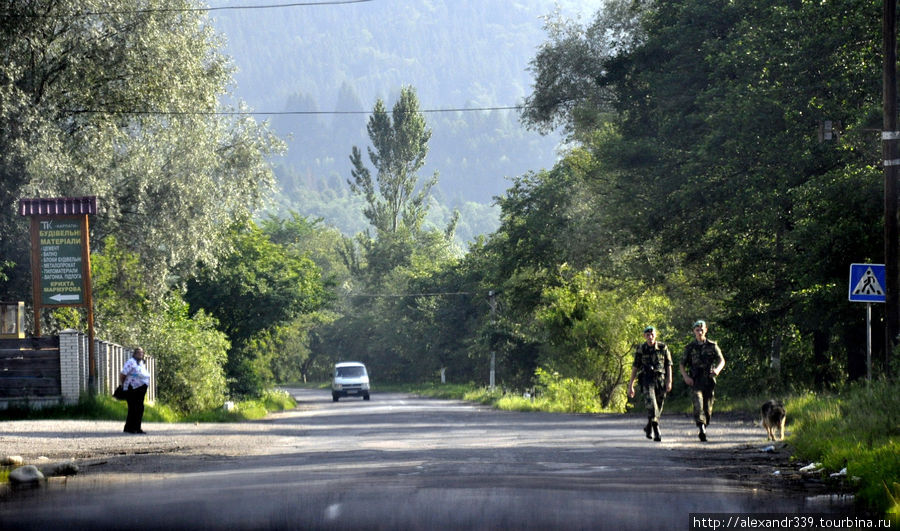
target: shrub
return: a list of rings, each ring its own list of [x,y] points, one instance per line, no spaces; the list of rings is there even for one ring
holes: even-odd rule
[[[896,383],[888,381],[853,384],[840,395],[817,396],[809,393],[788,402],[789,418],[793,418],[791,441],[797,449],[799,456],[812,461],[819,461],[830,470],[839,470],[846,466],[848,475],[859,478],[859,499],[873,509],[888,511],[896,502],[891,490],[900,475],[900,443],[897,439],[900,434],[900,394],[896,393]]]
[[[592,382],[577,378],[563,378],[557,373],[550,373],[538,367],[536,374],[538,381],[538,387],[542,394],[542,401],[546,402],[552,411],[575,413],[593,413],[600,412],[602,408],[597,398],[598,394],[597,388]]]

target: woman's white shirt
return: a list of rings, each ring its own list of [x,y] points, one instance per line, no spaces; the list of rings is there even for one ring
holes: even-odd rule
[[[150,374],[146,367],[146,364],[142,362],[139,363],[134,357],[128,359],[121,370],[121,374],[125,375],[126,379],[123,383],[123,389],[132,389],[140,387],[144,385],[149,385],[150,379]]]

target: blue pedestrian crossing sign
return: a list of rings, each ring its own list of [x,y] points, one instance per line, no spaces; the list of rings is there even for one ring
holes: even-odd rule
[[[849,300],[852,302],[877,302],[884,303],[886,299],[885,290],[885,282],[886,276],[884,264],[851,264],[850,271],[849,294]]]

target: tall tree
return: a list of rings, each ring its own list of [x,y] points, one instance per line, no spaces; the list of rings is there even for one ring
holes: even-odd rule
[[[219,320],[220,326],[232,343],[225,366],[232,392],[236,394],[255,394],[271,382],[271,370],[265,355],[275,336],[282,335],[277,329],[321,308],[330,300],[331,294],[318,266],[295,247],[276,243],[251,221],[246,227],[234,226],[231,235],[231,251],[214,267],[204,266],[198,275],[187,283],[185,298],[194,310],[203,309]]]
[[[879,95],[877,6],[871,1],[842,0],[820,4],[766,0],[692,0],[681,2],[633,2],[639,11],[624,18],[602,14],[586,29],[571,24],[555,34],[533,63],[540,80],[523,120],[535,127],[568,126],[596,155],[598,163],[594,178],[608,194],[605,208],[625,214],[598,218],[627,234],[626,243],[652,248],[676,261],[693,284],[721,300],[722,323],[734,332],[749,363],[762,364],[784,339],[798,332],[812,338],[803,348],[815,345],[818,366],[829,362],[829,345],[858,344],[846,327],[848,306],[834,287],[846,282],[846,256],[877,261],[881,251],[869,234],[877,234],[877,174],[870,165],[877,155],[861,130],[872,127]],[[848,132],[840,143],[818,143],[815,133],[816,120],[841,120]],[[638,22],[625,47],[617,47],[615,20]],[[612,122],[582,119],[614,110]],[[597,101],[596,94],[610,95],[607,101]],[[865,36],[846,40],[845,35]]]
[[[367,149],[369,161],[375,169],[375,179],[364,162],[361,150],[354,145],[349,159],[353,166],[351,173],[353,178],[347,181],[352,191],[366,199],[365,217],[381,233],[396,233],[402,225],[415,232],[420,228],[428,209],[427,201],[431,188],[437,183],[437,173],[420,185],[417,173],[425,163],[431,131],[426,125],[415,91],[412,87],[403,87],[390,116],[382,99],[377,100],[367,126],[368,135],[373,145]]]
[[[0,46],[4,59],[0,65],[0,230],[0,256],[16,263],[1,291],[20,297],[26,295],[29,277],[26,223],[16,215],[16,201],[22,197],[97,195],[101,210],[92,222],[92,244],[100,249],[107,235],[114,235],[124,250],[137,253],[152,297],[161,297],[166,291],[166,280],[186,276],[199,260],[213,260],[222,249],[231,220],[248,217],[273,180],[266,156],[281,145],[277,139],[251,119],[229,117],[215,113],[231,79],[230,61],[220,52],[221,43],[194,0],[29,0],[4,3],[0,17]]]

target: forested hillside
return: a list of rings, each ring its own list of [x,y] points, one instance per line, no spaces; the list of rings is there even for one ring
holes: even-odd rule
[[[366,145],[366,114],[379,96],[391,104],[403,85],[415,87],[424,110],[507,107],[521,103],[530,90],[531,76],[526,69],[538,46],[546,37],[543,18],[554,11],[556,2],[545,0],[510,2],[495,0],[434,0],[422,2],[368,2],[356,4],[213,12],[214,27],[228,40],[225,49],[237,66],[235,94],[258,111],[321,113],[271,115],[272,128],[288,143],[287,153],[276,161],[276,173],[284,193],[283,206],[320,217],[349,234],[365,228],[359,205],[348,193],[350,147]],[[497,226],[497,211],[487,206],[510,185],[510,179],[526,172],[552,166],[557,158],[558,134],[542,136],[521,126],[516,111],[499,109],[474,112],[427,112],[426,119],[433,132],[424,175],[440,172],[432,218],[446,220],[454,207],[462,212],[458,233],[463,240],[492,231]],[[594,0],[587,2],[559,1],[563,15],[590,14],[603,2]]]

